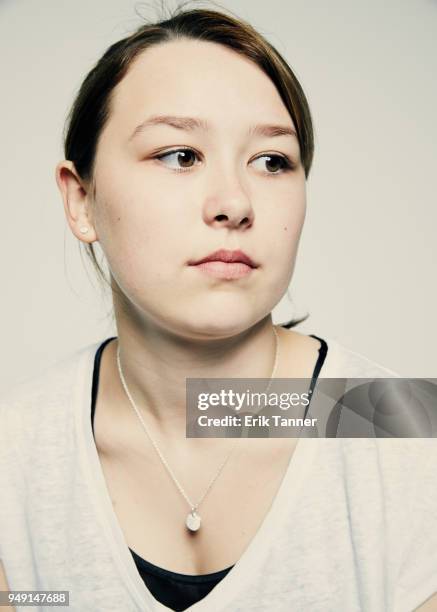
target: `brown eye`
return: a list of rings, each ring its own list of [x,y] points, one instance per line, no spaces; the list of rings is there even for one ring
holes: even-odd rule
[[[264,160],[264,167],[267,168],[267,173],[272,175],[279,174],[292,170],[294,167],[290,160],[286,157],[282,155],[274,154],[266,154],[259,157],[253,161],[257,161],[261,159]]]
[[[171,165],[171,163],[169,167],[173,170],[178,171],[183,171],[190,168],[195,164],[191,163],[198,157],[195,151],[191,149],[179,149],[171,151],[155,156],[157,160],[158,158],[161,162],[164,159],[173,159],[176,163],[176,167]]]

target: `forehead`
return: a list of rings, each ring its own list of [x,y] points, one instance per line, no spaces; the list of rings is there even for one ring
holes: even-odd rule
[[[203,41],[183,39],[155,45],[143,52],[134,60],[125,76],[114,90],[111,105],[111,122],[127,129],[135,125],[149,114],[174,114],[197,115],[208,117],[213,127],[236,127],[269,120],[278,121],[293,126],[293,122],[274,84],[260,68],[247,58],[220,44]]]

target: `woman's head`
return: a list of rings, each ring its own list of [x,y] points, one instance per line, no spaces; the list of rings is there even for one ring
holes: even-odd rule
[[[65,142],[65,161],[57,166],[57,180],[63,194],[68,221],[74,234],[92,250],[92,242],[98,240],[108,262],[115,301],[143,324],[154,323],[185,337],[224,337],[243,330],[264,318],[280,300],[290,283],[305,215],[305,181],[310,169],[313,152],[312,124],[306,99],[290,68],[273,47],[246,23],[217,11],[197,9],[177,12],[169,19],[139,28],[133,35],[112,45],[85,79],[70,113]],[[240,279],[218,279],[189,264],[219,249],[244,250],[259,266]],[[79,232],[83,224],[91,228],[86,235]]]

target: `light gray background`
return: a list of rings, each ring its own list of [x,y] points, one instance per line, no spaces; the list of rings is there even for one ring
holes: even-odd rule
[[[437,23],[437,2],[432,0],[387,0],[277,1],[223,0],[221,4],[248,20],[276,46],[292,65],[309,99],[316,130],[316,155],[308,186],[308,212],[291,289],[292,305],[286,297],[274,312],[275,323],[309,311],[310,319],[298,329],[332,339],[408,377],[437,377],[436,355],[437,329],[435,321],[437,306],[435,279],[437,206],[436,193]],[[54,175],[56,163],[62,158],[61,137],[65,117],[77,89],[88,70],[109,44],[123,37],[140,24],[133,0],[44,0],[0,1],[0,43],[2,73],[0,161],[1,165],[2,361],[0,391],[39,371],[76,348],[114,334],[111,318],[104,318],[111,302],[103,302],[97,286],[91,284],[74,238],[68,229]],[[153,17],[155,12],[142,8],[143,14]]]

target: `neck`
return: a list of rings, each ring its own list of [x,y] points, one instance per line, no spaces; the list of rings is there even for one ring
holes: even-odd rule
[[[117,317],[118,341],[114,342],[110,356],[112,395],[122,411],[126,411],[129,402],[120,380],[116,362],[116,353],[119,348],[121,368],[129,390],[137,408],[157,428],[163,432],[180,434],[185,428],[186,378],[270,378],[275,358],[276,341],[272,326],[271,314],[250,329],[227,338],[215,338],[204,334],[197,337],[182,337],[157,326],[149,325],[139,333],[130,320],[123,316]]]

